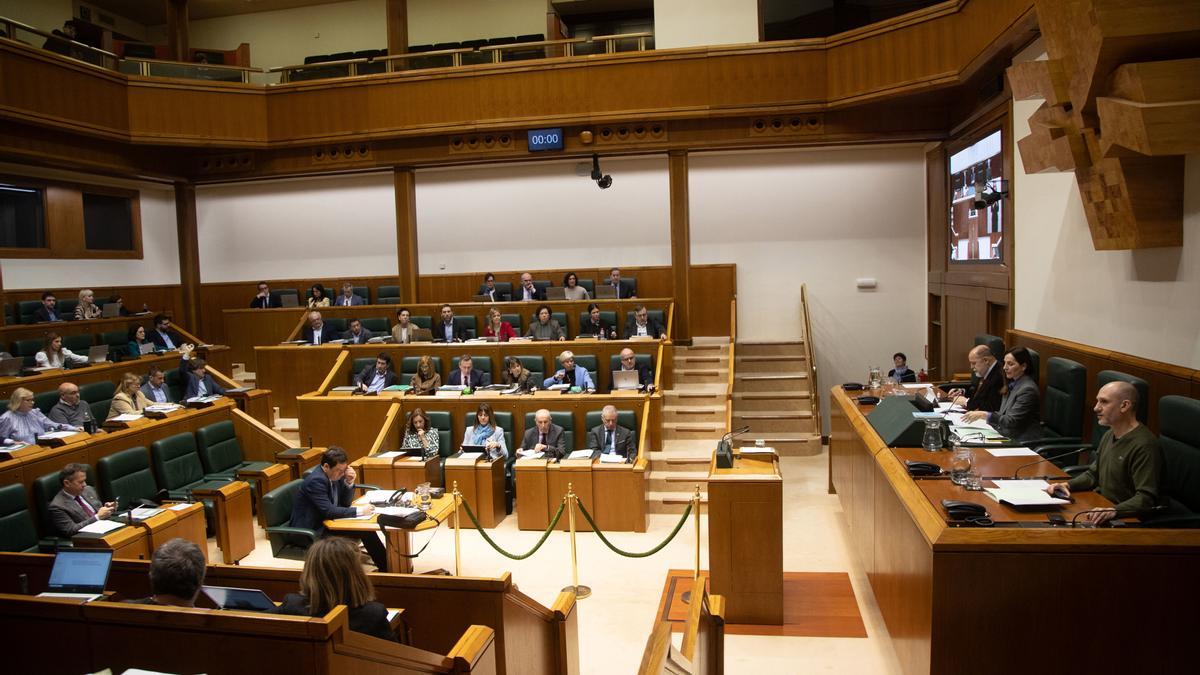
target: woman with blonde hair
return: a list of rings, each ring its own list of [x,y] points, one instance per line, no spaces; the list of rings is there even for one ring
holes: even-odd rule
[[[110,420],[121,414],[140,414],[151,403],[141,389],[141,377],[133,373],[125,372],[116,392],[113,397],[107,418]]]
[[[78,299],[78,304],[75,310],[75,320],[84,320],[101,318],[102,314],[102,308],[96,305],[93,291],[90,289],[84,289],[79,292]]]
[[[303,616],[322,617],[339,605],[345,605],[348,610],[348,621],[350,630],[393,642],[397,639],[388,622],[387,607],[374,600],[373,586],[363,570],[357,545],[346,538],[328,537],[316,541],[308,550],[300,577],[300,593],[288,593],[275,613]]]
[[[433,366],[432,358],[427,355],[421,357],[418,366],[417,371],[412,377],[410,382],[413,394],[418,395],[431,394],[435,392],[437,388],[441,386],[441,380],[440,375]]]
[[[40,410],[34,407],[34,393],[25,387],[18,387],[13,392],[8,405],[8,411],[0,415],[0,441],[6,444],[17,442],[29,444],[35,444],[38,436],[49,431],[81,431],[82,427],[55,422],[46,417]]]

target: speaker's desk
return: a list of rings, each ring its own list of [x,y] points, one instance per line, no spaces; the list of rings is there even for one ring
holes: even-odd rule
[[[429,518],[411,529],[405,529],[388,527],[384,531],[388,560],[388,572],[408,574],[413,573],[413,551],[412,538],[414,533],[433,529],[453,517],[454,506],[452,496],[448,493],[442,497],[433,500],[427,514]],[[355,534],[374,533],[380,531],[376,514],[365,518],[356,518],[334,519],[323,521],[328,533],[335,534]],[[359,498],[354,504],[365,504],[364,498]]]
[[[913,480],[896,453],[885,446],[857,404],[838,386],[831,390],[830,478],[843,508],[851,547],[864,568],[901,665],[907,674],[1021,673],[1034,664],[1065,664],[1072,673],[1189,672],[1195,668],[1193,641],[1200,622],[1193,599],[1200,597],[1200,531],[1121,528],[1050,528],[1033,521],[999,523],[995,528],[962,528],[948,524],[938,503],[943,485],[924,487],[926,481],[948,482],[945,478]],[[976,493],[954,492],[955,497],[990,500]],[[1005,514],[994,501],[987,508],[995,514]]]

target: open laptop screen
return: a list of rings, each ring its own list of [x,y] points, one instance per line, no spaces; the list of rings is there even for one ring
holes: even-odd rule
[[[104,589],[113,555],[112,550],[60,550],[56,555],[49,579],[48,590],[52,592],[83,593],[100,593]]]
[[[202,591],[221,609],[235,610],[268,611],[275,609],[275,605],[265,593],[257,589],[249,589],[214,586],[202,586]]]

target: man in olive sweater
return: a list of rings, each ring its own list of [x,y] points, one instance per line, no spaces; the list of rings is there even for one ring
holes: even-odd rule
[[[1072,491],[1095,490],[1115,504],[1115,508],[1095,509],[1084,515],[1085,521],[1097,525],[1113,519],[1118,513],[1131,514],[1150,509],[1158,505],[1160,498],[1160,476],[1163,460],[1158,438],[1136,419],[1138,396],[1136,388],[1129,383],[1117,381],[1105,385],[1098,392],[1094,409],[1100,424],[1108,426],[1088,469],[1065,483],[1053,484],[1046,489],[1053,496],[1069,497]]]

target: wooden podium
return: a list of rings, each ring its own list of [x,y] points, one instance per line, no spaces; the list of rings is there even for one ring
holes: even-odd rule
[[[439,458],[435,456],[423,460],[419,458],[411,457],[402,454],[390,456],[380,454],[359,458],[351,463],[359,473],[359,482],[377,486],[382,489],[398,489],[403,488],[408,491],[414,491],[417,485],[428,481],[434,487],[440,486],[441,480],[439,473]]]
[[[773,451],[739,454],[729,469],[717,469],[715,452],[711,461],[708,482],[709,516],[708,523],[709,541],[710,593],[727,598],[726,619],[727,623],[775,625],[783,625],[782,496],[782,481],[778,457]]]
[[[212,502],[215,518],[215,527],[218,545],[222,553],[222,563],[232,564],[245,557],[255,549],[250,485],[241,481],[232,481],[219,485],[203,484],[193,489],[191,494],[197,499],[206,499]]]
[[[492,460],[480,459],[465,459],[457,455],[446,459],[445,466],[445,481],[450,491],[457,482],[459,492],[470,504],[482,528],[492,528],[505,518],[505,460],[501,458]]]
[[[547,492],[547,466],[550,460],[540,459],[518,458],[514,464],[514,477],[516,496],[516,511],[518,528],[522,530],[545,531],[551,517],[557,510],[558,503],[554,503],[554,510],[547,511],[549,503]]]
[[[112,550],[114,559],[148,560],[150,555],[147,538],[147,531],[136,525],[127,525],[120,528],[112,530],[102,535],[95,535],[88,533],[77,533],[72,539],[73,546],[80,548],[99,548]]]

